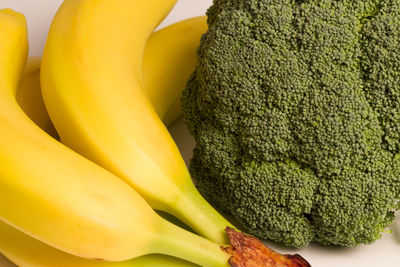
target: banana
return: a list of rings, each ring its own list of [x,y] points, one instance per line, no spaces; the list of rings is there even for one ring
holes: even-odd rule
[[[203,266],[228,266],[229,254],[221,250],[219,245],[180,228],[158,216],[138,193],[123,181],[104,169],[69,149],[48,135],[27,117],[16,101],[16,92],[26,59],[28,50],[26,23],[24,16],[9,9],[0,10],[0,175],[0,220],[32,237],[60,250],[82,258],[112,261],[122,261],[153,253],[159,253],[178,257]],[[157,7],[166,11],[173,5],[172,1],[161,1]],[[71,0],[68,4],[76,4],[82,1]]]
[[[193,71],[197,63],[197,59],[196,52],[201,36],[207,29],[206,16],[189,18],[166,27],[152,34],[146,46],[143,63],[143,75],[146,92],[155,110],[166,126],[170,126],[182,113],[180,102],[180,97],[189,76]],[[40,58],[33,57],[28,59],[24,72],[17,91],[17,100],[23,110],[35,123],[52,136],[57,139],[59,138],[45,107],[40,90]]]
[[[143,79],[146,93],[156,112],[163,121],[165,125],[170,126],[182,113],[180,106],[180,97],[189,77],[194,70],[197,64],[197,59],[196,52],[200,42],[201,35],[207,31],[207,17],[199,16],[179,22],[153,33],[147,44],[143,59]]]
[[[90,260],[70,255],[45,244],[27,235],[0,221],[0,252],[7,258],[15,264],[22,267],[167,267],[194,267],[198,265],[176,258],[159,254],[152,254],[121,262],[110,262]]]
[[[25,113],[40,127],[50,135],[58,140],[58,135],[51,121],[44,104],[41,93],[40,78],[40,65],[41,61],[40,58],[34,57],[28,59],[21,80],[20,80],[17,92],[17,101]]]
[[[187,79],[197,63],[196,52],[201,35],[206,31],[206,17],[194,17],[168,26],[152,34],[146,47],[143,66],[144,80],[147,93],[160,118],[165,117],[164,122],[167,126],[177,119],[181,114],[179,99]],[[76,257],[56,249],[27,235],[0,221],[0,252],[13,262],[19,266],[34,267],[111,267],[138,266],[161,267],[168,266],[173,267],[196,266],[191,263],[177,258],[158,254],[149,255],[122,262],[102,262]],[[27,61],[17,92],[17,101],[25,113],[39,126],[54,138],[58,138],[58,135],[45,108],[40,89],[40,58],[32,57]],[[168,96],[158,103],[162,106],[157,108],[154,101]]]
[[[118,176],[138,191],[153,208],[171,213],[193,228],[196,232],[218,243],[225,243],[227,239],[224,229],[230,225],[198,192],[195,187],[180,153],[168,131],[154,110],[143,88],[142,67],[143,56],[147,40],[154,29],[167,13],[165,6],[172,6],[177,0],[66,0],[57,13],[52,23],[45,48],[41,66],[42,95],[51,118],[57,130],[65,144]]]

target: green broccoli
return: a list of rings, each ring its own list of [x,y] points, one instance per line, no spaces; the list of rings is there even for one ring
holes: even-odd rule
[[[182,98],[184,112],[189,130],[196,140],[196,145],[190,165],[190,171],[200,192],[216,207],[231,214],[251,233],[259,237],[276,241],[295,247],[305,247],[312,241],[325,245],[352,246],[374,242],[394,219],[394,212],[399,209],[400,187],[400,0],[215,0],[207,12],[209,29],[202,39],[198,52],[199,64],[189,80]]]

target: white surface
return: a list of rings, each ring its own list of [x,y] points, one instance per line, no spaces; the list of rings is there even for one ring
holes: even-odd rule
[[[289,250],[270,244],[273,248],[285,253],[298,253],[305,257],[314,267],[369,267],[392,266],[400,266],[400,223],[398,219],[392,226],[393,234],[384,234],[382,239],[369,246],[361,246],[352,249],[334,248],[327,248],[313,245],[308,248],[300,250]],[[63,2],[60,0],[0,0],[0,8],[12,8],[25,14],[28,22],[30,43],[30,56],[41,56],[44,45],[46,36],[52,19],[58,7]],[[185,18],[204,14],[206,10],[211,4],[213,0],[178,0],[177,4],[172,12],[160,26],[162,27]],[[194,143],[192,138],[190,137],[182,119],[172,127],[171,131],[187,162],[189,160]],[[13,266],[0,256],[0,267]]]

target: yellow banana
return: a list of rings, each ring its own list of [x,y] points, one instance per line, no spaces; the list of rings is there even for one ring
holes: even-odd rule
[[[193,71],[197,63],[197,59],[196,52],[201,36],[207,29],[206,16],[189,18],[166,27],[152,34],[146,46],[143,63],[143,75],[146,92],[155,110],[166,126],[170,126],[182,114],[180,102],[180,97],[189,76]],[[28,59],[24,72],[17,91],[17,100],[24,112],[39,126],[53,137],[58,139],[58,135],[51,121],[44,104],[41,93],[40,84],[40,58],[33,57]]]
[[[143,79],[146,92],[156,112],[163,121],[166,126],[171,125],[182,113],[180,106],[180,98],[183,90],[189,77],[194,70],[197,63],[197,59],[196,52],[200,42],[201,35],[207,31],[206,16],[202,16],[189,19],[176,23],[154,33],[147,44],[143,60]]]
[[[44,51],[41,69],[42,94],[48,111],[63,142],[76,151],[114,173],[137,190],[153,208],[165,211],[175,215],[191,227],[198,233],[218,243],[226,242],[227,238],[224,230],[229,223],[205,201],[195,188],[184,162],[176,145],[154,110],[144,91],[142,75],[142,61],[147,40],[154,29],[167,13],[165,6],[175,4],[174,0],[66,0],[57,13],[52,24]]]
[[[161,119],[163,114],[168,113],[163,120],[165,124],[169,125],[181,115],[179,99],[188,77],[195,67],[196,61],[196,49],[201,36],[206,30],[206,17],[196,17],[176,23],[154,33],[150,38],[145,50],[143,68],[146,91],[154,107],[155,100],[161,99],[166,96],[163,100],[158,102],[162,107],[155,108]],[[73,256],[49,246],[0,221],[0,252],[13,262],[19,266],[34,267],[124,267],[132,266],[145,267],[162,267],[166,266],[173,267],[195,266],[194,264],[173,257],[157,254],[148,255],[122,262],[107,262],[95,261]],[[17,101],[23,110],[35,123],[56,139],[58,135],[48,115],[43,102],[40,89],[40,58],[33,57],[28,59],[17,92]]]
[[[0,221],[0,251],[4,256],[17,265],[23,267],[193,267],[197,265],[177,258],[159,254],[153,254],[139,257],[131,260],[120,262],[111,262],[90,260],[70,255],[45,244],[27,235]]]
[[[26,60],[28,50],[26,24],[25,18],[20,13],[7,9],[0,11],[0,174],[0,220],[29,235],[47,244],[73,255],[91,259],[114,261],[122,261],[148,254],[157,253],[180,257],[203,266],[228,266],[229,255],[220,249],[220,245],[207,240],[174,225],[158,216],[137,192],[118,178],[102,168],[69,149],[48,135],[27,117],[16,101],[17,86]],[[167,10],[171,8],[172,2],[160,1],[158,7]],[[81,1],[71,0],[69,4],[77,4]]]
[[[40,83],[40,58],[33,57],[28,59],[21,80],[20,80],[17,92],[17,101],[25,113],[40,127],[50,135],[58,140],[58,135],[51,121],[44,104],[42,97]]]

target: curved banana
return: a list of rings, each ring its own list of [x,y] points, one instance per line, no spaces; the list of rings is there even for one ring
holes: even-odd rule
[[[182,113],[180,106],[180,98],[182,93],[191,74],[194,70],[197,64],[197,56],[196,52],[199,45],[202,34],[207,31],[207,16],[201,16],[184,20],[153,33],[147,44],[143,59],[143,79],[146,93],[159,117],[163,120],[164,124],[168,126],[172,124]]]
[[[166,96],[160,103],[162,107],[155,110],[162,119],[162,112],[167,113],[162,120],[168,126],[181,115],[179,98],[187,79],[197,63],[196,52],[201,35],[206,31],[206,16],[187,19],[168,26],[152,34],[146,47],[143,66],[144,78],[147,93],[154,107],[153,99],[161,99]],[[194,264],[173,257],[156,254],[148,255],[123,262],[104,262],[90,260],[73,256],[49,246],[0,221],[0,252],[17,265],[27,267],[108,267],[143,266],[162,267],[167,266],[174,267],[195,266]],[[17,92],[17,101],[23,110],[35,123],[52,136],[57,139],[58,135],[45,108],[40,89],[40,58],[33,57],[28,59]],[[156,67],[156,71],[151,70]]]
[[[23,110],[36,124],[50,135],[56,139],[58,139],[58,135],[51,121],[46,109],[42,98],[40,82],[40,65],[41,61],[40,58],[34,57],[28,59],[21,80],[20,80],[17,92],[17,101]]]
[[[0,220],[49,245],[74,255],[91,259],[114,261],[121,261],[152,253],[157,253],[180,257],[203,266],[227,266],[229,255],[221,250],[219,245],[179,228],[158,216],[137,192],[117,177],[66,147],[48,135],[27,117],[16,101],[17,86],[25,63],[28,49],[25,17],[7,8],[0,11],[0,176]],[[166,11],[171,8],[172,2],[157,5]],[[81,1],[71,0],[70,3],[77,3]]]
[[[189,76],[193,71],[197,63],[197,59],[196,52],[201,36],[207,29],[206,16],[201,16],[187,19],[168,26],[152,34],[146,46],[143,63],[143,75],[146,92],[155,110],[166,126],[170,126],[182,113],[180,102],[180,98],[181,94],[184,89]],[[47,112],[42,98],[40,86],[40,58],[33,57],[28,59],[24,72],[17,91],[17,100],[23,110],[35,123],[52,136],[57,139],[59,138]]]
[[[71,255],[56,249],[43,243],[0,221],[0,251],[4,256],[15,264],[22,267],[167,267],[194,267],[198,265],[176,258],[159,254],[153,254],[139,257],[131,260],[120,262],[110,262],[90,260]]]
[[[223,243],[228,240],[224,230],[230,224],[200,195],[193,184],[187,168],[177,147],[166,128],[158,117],[144,91],[142,77],[142,60],[147,40],[154,29],[166,14],[163,6],[174,4],[176,0],[66,0],[54,18],[45,48],[41,68],[42,93],[47,109],[54,124],[64,143],[76,151],[107,169],[121,178],[139,192],[153,208],[171,213],[193,228],[196,232],[218,243]]]

